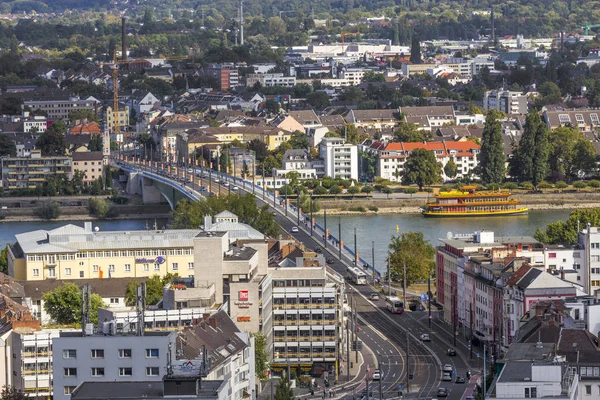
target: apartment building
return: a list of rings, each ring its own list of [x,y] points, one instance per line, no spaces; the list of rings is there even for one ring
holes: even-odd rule
[[[93,152],[73,152],[72,157],[72,176],[77,172],[83,173],[83,184],[89,184],[103,177],[104,168],[107,162],[102,151],[95,151]]]
[[[495,110],[502,111],[508,115],[519,114],[527,114],[528,110],[528,103],[527,96],[520,92],[505,90],[494,90],[492,91],[486,91],[484,94],[483,105],[484,111]]]
[[[78,97],[71,97],[69,98],[50,100],[28,100],[24,101],[24,106],[29,108],[34,111],[39,110],[46,112],[49,119],[52,120],[67,120],[71,112],[82,110],[94,111],[95,108],[99,106],[99,102],[91,96],[86,99],[82,99]]]
[[[201,307],[197,307],[187,304],[191,307],[185,308],[183,303],[175,309],[164,308],[155,310],[147,308],[144,312],[144,331],[179,331],[196,323],[201,320],[204,316],[214,314],[217,310],[213,308],[214,302],[209,305]],[[114,328],[116,333],[125,335],[129,334],[133,334],[137,331],[138,315],[134,307],[128,307],[123,305],[121,306],[102,308],[98,308],[99,321],[113,321],[115,325]]]
[[[452,124],[455,120],[456,114],[452,106],[417,106],[413,107],[400,107],[399,112],[404,115],[404,121],[408,123],[413,123],[418,125],[422,130],[433,131],[442,126],[448,124]]]
[[[34,188],[44,182],[49,178],[56,175],[63,174],[70,179],[72,175],[72,162],[71,157],[63,156],[42,156],[40,149],[35,149],[30,152],[30,157],[0,157],[3,188],[7,190],[16,189]]]
[[[579,248],[583,249],[581,253],[582,257],[581,268],[574,267],[578,272],[578,281],[583,287],[586,293],[593,296],[597,296],[600,291],[600,229],[597,227],[591,227],[589,224],[586,228],[579,232],[578,237]]]
[[[387,128],[393,128],[398,125],[400,118],[400,114],[398,109],[383,109],[379,110],[350,110],[344,117],[347,123],[355,125],[357,127],[363,127],[380,130]]]
[[[83,382],[144,382],[161,381],[167,370],[170,360],[175,360],[177,332],[145,332],[143,336],[117,335],[110,331],[111,322],[105,322],[100,332],[88,332],[84,335],[81,331],[77,332],[63,332],[52,340],[53,355],[52,359],[53,367],[52,375],[54,386],[53,399],[62,400],[68,400],[75,388]]]
[[[404,165],[411,152],[417,149],[425,149],[433,152],[438,160],[445,166],[452,159],[457,167],[457,175],[451,179],[458,179],[470,175],[474,168],[477,166],[480,147],[477,143],[470,141],[457,142],[444,140],[440,142],[392,142],[388,143],[378,151],[378,155],[376,172],[377,176],[393,181],[400,182],[404,174]],[[444,171],[442,169],[442,174],[444,181],[449,180]]]
[[[543,119],[546,123],[548,129],[552,129],[563,126],[571,126],[576,128],[583,133],[594,132],[600,125],[600,110],[586,109],[564,109],[566,110],[550,111],[544,111],[543,115]]]
[[[205,68],[203,69],[203,73],[216,79],[219,84],[220,85],[218,89],[222,91],[228,91],[233,88],[239,86],[239,77],[238,68],[232,63],[225,63],[221,64],[210,64]]]
[[[320,144],[319,149],[320,158],[324,164],[323,175],[333,178],[352,179],[358,179],[358,155],[357,146],[349,143],[345,143],[344,139],[340,138],[323,138]]]
[[[256,73],[254,74],[248,74],[246,77],[246,86],[253,87],[257,83],[264,87],[280,86],[287,87],[292,87],[296,85],[296,76],[286,76],[282,73]]]
[[[130,107],[124,104],[120,104],[117,113],[117,118],[119,126],[122,129],[129,127]],[[120,135],[120,132],[113,132],[114,126],[114,114],[112,106],[108,106],[105,113],[106,127],[110,133],[116,135]],[[121,142],[123,138],[118,138],[117,142]]]
[[[32,133],[32,131],[38,133],[43,133],[46,131],[48,122],[46,116],[33,116],[27,117],[23,120],[23,132],[28,133]],[[28,114],[27,112],[23,114]]]

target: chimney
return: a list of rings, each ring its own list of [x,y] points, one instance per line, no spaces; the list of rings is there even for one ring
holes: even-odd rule
[[[217,329],[217,322],[216,318],[210,318],[209,317],[208,322],[212,328]]]
[[[126,17],[122,15],[121,20],[121,26],[122,46],[122,60],[127,60],[127,52],[126,31]]]

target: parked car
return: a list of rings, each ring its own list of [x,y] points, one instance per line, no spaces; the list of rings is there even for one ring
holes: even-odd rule
[[[455,380],[455,383],[458,384],[463,384],[465,383],[465,379],[463,377],[457,376]]]
[[[447,355],[450,356],[456,356],[456,350],[452,348],[449,348],[447,351]]]
[[[237,191],[239,188],[238,187],[234,185],[232,188],[232,190]]]
[[[447,397],[448,395],[448,390],[445,388],[439,388],[437,392],[437,396],[440,397]]]
[[[443,371],[445,372],[452,373],[454,369],[452,365],[450,364],[445,364],[443,367]]]
[[[291,232],[293,233],[297,233],[299,232],[299,228],[296,226],[295,226],[291,228]]]
[[[225,182],[224,185],[225,187],[229,187],[230,185],[230,183],[229,182]]]
[[[424,342],[430,342],[431,340],[430,336],[428,335],[430,334],[422,334],[421,336],[421,340]]]
[[[373,372],[372,376],[372,380],[375,381],[379,381],[381,378],[381,374],[379,369],[377,369]]]
[[[451,374],[449,373],[444,373],[442,379],[442,381],[446,381],[451,382],[452,380]]]
[[[326,262],[328,265],[334,264],[334,259],[332,258],[328,258],[327,257]]]
[[[375,301],[380,299],[379,294],[374,292],[370,294],[369,299]]]
[[[317,253],[322,253],[322,249],[321,248],[317,246],[317,247],[314,248],[314,251]]]

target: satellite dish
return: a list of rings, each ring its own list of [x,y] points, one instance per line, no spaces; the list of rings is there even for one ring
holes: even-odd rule
[[[447,239],[452,239],[453,235],[451,231],[448,231],[447,234]]]
[[[99,227],[95,227],[94,230],[96,232],[98,232],[100,230]]]

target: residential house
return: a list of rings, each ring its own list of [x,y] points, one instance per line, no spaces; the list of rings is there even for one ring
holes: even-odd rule
[[[405,122],[410,123],[416,123],[423,127],[421,129],[432,131],[446,124],[452,124],[455,120],[455,114],[453,106],[417,106],[415,107],[401,107],[399,111],[405,118]]]
[[[273,177],[287,179],[288,173],[293,172],[297,173],[299,179],[317,179],[316,169],[312,167],[310,151],[306,149],[292,149],[285,152],[282,159],[282,169],[273,169]]]
[[[137,116],[160,107],[160,100],[155,96],[149,92],[144,93],[140,91],[136,91],[131,97],[132,108],[135,110]]]
[[[50,177],[59,174],[65,174],[70,180],[71,176],[71,158],[66,156],[41,156],[41,150],[31,150],[29,157],[4,157],[0,158],[0,162],[2,175],[2,184],[5,190],[29,188],[34,188],[44,182]]]
[[[240,85],[239,79],[239,75],[238,68],[232,63],[224,63],[222,64],[210,64],[206,67],[202,69],[201,73],[216,79],[219,85],[219,91],[228,91]]]
[[[84,120],[79,123],[69,128],[68,135],[91,135],[89,136],[97,135],[101,135],[102,132],[98,123],[93,121]]]
[[[395,127],[399,122],[400,115],[398,109],[380,109],[376,110],[350,110],[344,117],[344,118],[348,124],[353,124],[357,127],[369,127],[380,130],[386,127]]]
[[[583,133],[594,133],[600,125],[600,118],[599,120],[600,111],[592,109],[564,109],[566,110],[545,111],[543,114],[543,119],[546,123],[547,129],[552,129],[563,126],[568,126],[576,128]]]
[[[107,164],[107,160],[102,151],[86,151],[88,152],[77,151],[72,154],[72,174],[74,177],[76,173],[81,173],[83,177],[83,182],[86,186],[104,177],[104,168]]]

